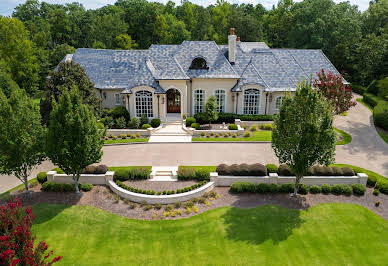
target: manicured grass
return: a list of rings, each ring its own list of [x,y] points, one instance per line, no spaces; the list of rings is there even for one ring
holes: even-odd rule
[[[346,133],[346,132],[336,128],[334,128],[334,130],[343,136],[343,140],[336,142],[336,145],[344,145],[350,143],[352,140],[352,138],[350,134]]]
[[[384,142],[388,144],[388,134],[385,133],[381,131],[377,131],[377,132],[379,135],[384,141]]]
[[[388,182],[388,178],[386,177],[369,170],[356,166],[345,164],[334,164],[330,166],[347,167],[349,167],[353,169],[356,173],[364,173],[368,175],[368,177],[372,177],[372,176],[376,177],[377,181],[377,182],[381,182],[386,183]]]
[[[152,168],[152,166],[122,166],[118,167],[108,167],[109,172],[110,171],[125,170],[135,169],[144,168],[151,170]]]
[[[218,208],[187,219],[167,221],[146,221],[124,218],[90,206],[75,206],[40,204],[33,206],[33,213],[37,216],[32,229],[38,240],[46,240],[50,248],[63,258],[57,265],[126,265],[130,264],[143,265],[350,265],[385,265],[388,259],[387,247],[388,229],[387,221],[365,208],[358,205],[339,203],[317,205],[306,210],[294,210],[272,205],[265,205],[257,208],[241,209],[230,207]]]
[[[112,140],[114,139],[106,140],[105,140],[104,144],[122,143],[141,142],[148,142],[149,139],[147,138],[135,139],[127,138],[125,139],[120,139]]]
[[[179,166],[179,168],[193,168],[197,170],[205,170],[209,172],[216,172],[216,167],[218,166]]]
[[[206,138],[208,137],[200,137],[192,138],[192,141],[240,141],[272,141],[272,131],[268,130],[258,130],[260,131],[250,132],[254,134],[250,137],[241,137],[235,138],[231,137],[231,136],[227,138],[223,137],[213,138],[215,137]]]

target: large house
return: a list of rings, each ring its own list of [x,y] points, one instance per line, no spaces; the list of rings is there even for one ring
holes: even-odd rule
[[[291,49],[272,49],[262,42],[241,42],[232,28],[228,37],[228,45],[218,45],[213,41],[185,41],[179,45],[151,45],[148,50],[126,50],[78,49],[73,55],[67,55],[64,60],[80,64],[94,83],[103,102],[104,107],[111,108],[118,106],[125,106],[130,113],[131,117],[145,115],[150,118],[160,118],[164,120],[171,114],[186,114],[190,116],[204,111],[206,99],[213,95],[217,97],[218,111],[243,114],[273,114],[277,112],[282,103],[283,97],[286,91],[294,92],[300,80],[314,78],[317,72],[323,70],[339,73],[321,50]]]

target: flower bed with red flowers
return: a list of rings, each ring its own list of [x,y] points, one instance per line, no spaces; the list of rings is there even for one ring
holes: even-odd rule
[[[63,257],[54,257],[52,260],[53,251],[47,251],[48,247],[46,243],[42,241],[35,245],[35,236],[32,235],[31,230],[32,222],[34,218],[31,208],[23,208],[20,199],[9,201],[6,205],[1,206],[0,211],[0,265],[50,265],[60,260]]]

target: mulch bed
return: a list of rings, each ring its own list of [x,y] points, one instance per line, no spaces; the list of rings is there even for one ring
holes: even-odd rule
[[[388,195],[381,194],[374,197],[372,188],[367,188],[365,196],[338,196],[330,194],[316,194],[300,195],[296,198],[290,198],[291,194],[255,194],[251,193],[235,194],[230,193],[228,187],[217,187],[213,190],[218,193],[220,197],[216,199],[208,199],[210,206],[199,203],[195,203],[198,208],[198,213],[193,211],[189,214],[185,213],[184,202],[179,209],[183,214],[174,218],[170,217],[162,217],[165,210],[165,205],[159,210],[153,208],[145,212],[139,203],[132,209],[129,203],[122,200],[108,188],[104,186],[96,186],[89,192],[83,192],[80,197],[74,193],[44,192],[40,190],[40,185],[31,189],[31,193],[28,194],[15,191],[14,195],[22,198],[24,205],[33,205],[39,203],[78,205],[87,205],[99,208],[124,217],[149,220],[154,219],[173,219],[189,217],[205,211],[216,208],[226,206],[232,206],[242,208],[249,208],[267,204],[272,204],[294,209],[306,209],[317,204],[326,203],[342,202],[362,205],[388,221]],[[377,200],[381,202],[379,207],[374,206]]]

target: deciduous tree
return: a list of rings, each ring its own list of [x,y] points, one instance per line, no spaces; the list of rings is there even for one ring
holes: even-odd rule
[[[280,109],[279,114],[275,116],[272,140],[272,146],[280,163],[285,163],[289,165],[296,177],[294,195],[297,193],[300,181],[309,168],[316,164],[328,165],[333,162],[335,150],[335,133],[333,127],[333,116],[330,104],[324,99],[322,95],[312,88],[311,83],[307,82],[301,82],[298,87],[294,97],[286,96]]]
[[[211,123],[211,122],[215,121],[218,119],[218,115],[217,108],[218,107],[216,97],[214,96],[210,96],[212,97],[209,97],[206,103],[205,108],[206,118],[209,123],[209,128]]]

